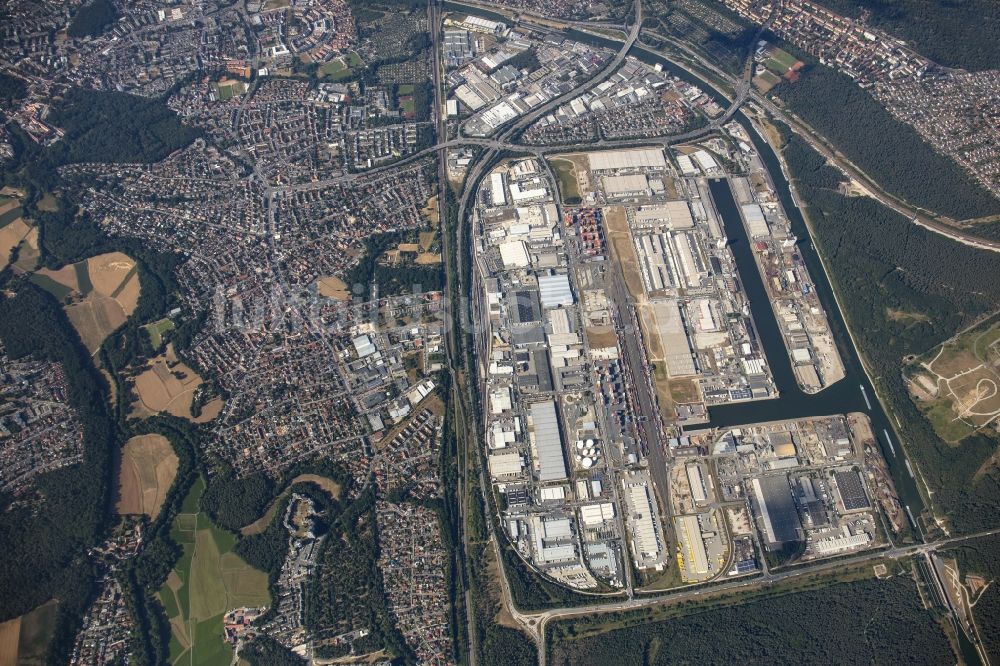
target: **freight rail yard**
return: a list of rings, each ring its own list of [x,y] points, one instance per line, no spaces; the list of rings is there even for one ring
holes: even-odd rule
[[[768,571],[769,567],[885,546],[889,532],[875,506],[885,507],[892,529],[899,529],[899,507],[865,414],[839,415],[713,428],[709,409],[716,405],[780,398],[729,238],[709,184],[727,179],[800,390],[813,394],[845,377],[844,367],[790,225],[766,172],[742,127],[732,122],[720,133],[692,145],[634,148],[503,160],[484,176],[476,192],[473,225],[477,349],[485,425],[486,462],[505,534],[521,558],[549,578],[579,590],[632,594]]]

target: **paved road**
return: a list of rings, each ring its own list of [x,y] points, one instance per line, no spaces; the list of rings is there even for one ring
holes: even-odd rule
[[[449,0],[450,4],[475,8],[508,17],[515,15],[522,20],[526,19],[536,21],[545,26],[573,27],[578,29],[597,28],[612,29],[624,32],[629,28],[626,23],[562,19],[549,17],[539,12],[520,8],[515,9],[477,0]]]
[[[772,115],[786,124],[817,151],[834,164],[840,170],[863,185],[874,199],[912,221],[916,225],[965,245],[988,251],[1000,252],[1000,241],[989,240],[964,231],[957,227],[934,218],[922,210],[885,191],[880,185],[846,157],[838,152],[828,141],[803,121],[777,106],[767,98],[754,92],[751,98]]]
[[[839,568],[849,564],[885,557],[901,557],[931,550],[979,536],[1000,533],[995,530],[940,542],[885,549],[831,562],[823,562],[774,573],[765,568],[761,576],[753,580],[742,579],[717,584],[712,588],[684,589],[663,595],[624,599],[618,603],[597,603],[536,613],[522,613],[514,605],[505,571],[501,570],[500,582],[502,602],[509,614],[532,636],[539,648],[539,663],[544,666],[546,659],[544,629],[548,621],[605,612],[635,609],[696,599],[702,595],[713,595],[751,586],[768,586],[800,576]],[[441,143],[404,160],[417,160],[432,152],[444,153],[444,149],[460,146],[480,146],[487,149],[470,170],[459,203],[459,222],[456,240],[460,252],[468,251],[462,235],[469,232],[464,226],[478,183],[488,168],[493,167],[499,153],[504,150],[515,150],[541,157],[551,153],[573,150],[577,146],[526,146],[517,144],[514,139],[518,132],[558,106],[599,83],[616,70],[633,47],[655,53],[641,45],[636,46],[641,22],[641,4],[636,0],[635,23],[618,53],[597,76],[566,94],[553,99],[521,118],[493,138],[476,138],[462,137]],[[648,384],[640,341],[634,336],[626,336],[625,355],[636,392],[637,409],[642,417],[638,424],[650,449],[654,486],[665,491],[667,487],[667,453],[662,441],[659,415]],[[763,103],[753,92],[751,82],[752,67],[749,60],[740,77],[734,84],[735,97],[726,112],[703,128],[675,136],[641,140],[601,141],[578,147],[586,149],[658,144],[664,146],[694,139],[710,133],[732,119],[748,99]],[[484,501],[489,484],[478,456],[476,433],[472,433],[464,451],[477,457],[477,474]],[[455,296],[467,293],[470,276],[464,276],[460,260],[458,269],[458,292],[453,289],[456,283],[449,281],[449,294]],[[616,302],[628,304],[630,300],[620,279],[611,280]],[[492,520],[487,520],[488,534],[497,559],[502,562],[498,538],[494,533]],[[619,323],[634,323],[630,307],[619,308]],[[959,241],[974,244],[952,229],[934,229]],[[474,369],[470,368],[469,379],[475,382]],[[661,497],[662,505],[667,508],[666,497]],[[398,168],[399,162],[388,168]]]
[[[817,151],[850,177],[862,183],[875,200],[909,219],[915,224],[958,243],[988,251],[1000,252],[1000,242],[983,238],[936,218],[934,212],[920,209],[885,191],[877,182],[835,149],[829,141],[810,126],[750,88],[748,97],[786,124]],[[723,79],[730,79],[729,75],[686,45],[666,35],[650,31],[644,31],[682,50],[702,67]],[[652,49],[644,46],[640,40],[640,48],[650,53],[657,53]],[[687,69],[691,74],[698,76],[697,72]],[[774,11],[768,21],[777,15]]]
[[[599,604],[557,609],[535,613],[520,613],[515,617],[535,639],[540,646],[539,661],[540,666],[545,665],[545,627],[549,621],[612,612],[639,609],[662,605],[671,605],[751,587],[768,587],[803,576],[841,568],[845,566],[880,559],[896,559],[918,554],[933,552],[970,540],[1000,534],[1000,529],[994,529],[931,543],[919,544],[866,552],[854,557],[822,562],[811,565],[802,565],[776,573],[770,573],[752,580],[739,579],[705,588],[681,590],[654,598],[634,599],[615,604]]]
[[[500,150],[510,147],[520,151],[526,150],[538,154],[547,149],[516,146],[509,141],[518,132],[528,126],[543,115],[555,109],[564,102],[569,101],[592,87],[596,86],[615,72],[624,60],[632,46],[636,43],[641,27],[642,13],[640,0],[633,0],[635,22],[630,31],[628,38],[614,57],[597,75],[563,95],[555,97],[527,114],[520,117],[494,140],[489,140],[495,143],[470,171],[466,183],[466,189],[462,197],[459,212],[459,221],[465,221],[469,201],[475,190],[475,186],[483,174],[484,169],[490,167]],[[472,141],[470,138],[461,141]]]

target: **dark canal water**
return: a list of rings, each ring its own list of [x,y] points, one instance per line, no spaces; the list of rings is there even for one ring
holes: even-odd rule
[[[702,427],[721,427],[777,420],[860,412],[868,414],[895,483],[901,502],[911,510],[914,519],[922,513],[924,506],[914,479],[908,471],[905,455],[896,432],[878,400],[848,334],[845,322],[799,209],[794,205],[789,186],[773,150],[754,130],[743,113],[739,111],[734,118],[748,133],[759,155],[769,172],[798,240],[798,249],[809,270],[818,296],[826,311],[846,372],[845,378],[816,394],[805,394],[799,388],[759,271],[753,258],[749,240],[727,180],[717,179],[710,182],[711,195],[723,220],[744,288],[748,296],[758,335],[780,394],[777,399],[714,407],[709,410],[710,423]],[[634,47],[629,54],[648,64],[659,64],[667,72],[701,88],[723,106],[727,103],[725,97],[711,85],[669,60],[642,47]],[[574,30],[565,31],[568,37],[582,42],[618,50],[623,42]],[[980,666],[982,662],[976,649],[963,630],[956,631],[960,650],[967,665]],[[446,9],[465,11],[495,20],[506,21],[501,15],[457,3],[444,2]],[[919,539],[922,531],[913,524],[913,531]]]
[[[827,313],[845,367],[846,378],[815,394],[804,393],[797,385],[790,360],[750,246],[750,242],[728,182],[723,179],[714,179],[709,184],[712,197],[723,221],[744,289],[749,300],[758,335],[779,392],[778,399],[740,403],[709,408],[710,425],[714,427],[733,426],[756,422],[861,412],[869,416],[885,457],[889,464],[902,502],[909,507],[915,518],[924,508],[915,482],[907,470],[904,453],[850,342],[845,325],[822,267],[801,218],[792,227],[800,240],[797,247],[808,267],[817,293]],[[788,188],[777,164],[768,166],[777,188]],[[792,208],[788,214],[797,216],[799,210]],[[886,434],[892,438],[893,446],[889,446]]]
[[[898,436],[877,399],[849,337],[843,317],[801,214],[791,196],[790,188],[772,148],[758,135],[741,111],[734,116],[751,138],[758,154],[769,172],[798,242],[798,248],[814,282],[814,287],[826,312],[845,367],[846,377],[832,386],[816,394],[806,394],[799,389],[758,269],[754,261],[748,237],[728,183],[724,179],[710,182],[712,197],[723,220],[742,281],[748,296],[761,343],[779,391],[778,399],[721,406],[709,409],[710,425],[705,427],[732,426],[754,422],[840,414],[856,411],[868,414],[880,446],[887,461],[901,501],[916,519],[925,508],[915,481],[910,474]],[[728,103],[720,91],[664,57],[642,48],[633,48],[631,55],[648,64],[660,64],[665,71],[701,88],[723,106]],[[614,40],[592,38],[597,43],[614,49]],[[915,535],[922,536],[919,527],[914,526]],[[891,448],[886,433],[892,442]]]
[[[727,181],[718,179],[710,183],[712,196],[725,225],[743,285],[748,295],[759,338],[779,391],[777,399],[713,407],[709,410],[710,424],[703,427],[721,427],[766,421],[841,414],[856,411],[868,414],[895,483],[901,502],[909,507],[914,519],[925,509],[914,479],[909,472],[899,438],[881,406],[850,341],[843,318],[800,212],[792,200],[789,185],[771,148],[753,129],[744,115],[740,112],[734,117],[748,133],[770,174],[798,241],[798,248],[814,282],[814,287],[825,309],[845,367],[846,377],[832,386],[816,394],[806,394],[799,389],[759,272],[752,255],[749,240]],[[659,64],[667,72],[700,87],[724,107],[727,103],[725,97],[717,89],[666,58],[640,47],[634,47],[629,54],[648,64]],[[565,34],[572,39],[617,50],[623,42],[568,29]],[[473,13],[497,20],[507,20],[501,16],[456,3],[444,3],[446,8]],[[914,525],[914,532],[920,537],[920,528]],[[893,443],[890,448],[886,433]]]

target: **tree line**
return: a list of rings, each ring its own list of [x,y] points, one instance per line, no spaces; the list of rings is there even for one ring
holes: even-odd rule
[[[979,434],[967,438],[957,447],[944,444],[910,399],[902,377],[903,358],[924,353],[981,317],[1000,308],[1000,255],[956,243],[924,229],[867,197],[847,197],[838,190],[843,177],[807,144],[785,128],[784,155],[811,222],[814,240],[827,262],[847,320],[876,379],[877,388],[897,417],[901,436],[920,473],[933,491],[935,506],[947,514],[953,529],[960,532],[985,529],[1000,525],[1000,472],[993,465],[976,474],[997,447],[996,437]],[[782,192],[786,209],[793,203]],[[803,237],[806,231],[797,227],[796,234]],[[821,266],[810,266],[810,270],[822,270]]]
[[[651,623],[643,611],[597,616],[550,625],[551,639],[550,664],[582,666],[617,663],[658,665],[675,664],[727,665],[732,664],[799,663],[860,665],[901,663],[942,664],[956,661],[948,640],[936,618],[922,608],[914,581],[906,575],[884,580],[870,579],[779,595]]]
[[[842,15],[856,18],[863,10],[868,13],[870,24],[905,40],[916,50],[939,64],[976,71],[981,70],[1000,69],[1000,51],[995,47],[1000,41],[1000,4],[992,0],[947,0],[943,2],[929,2],[925,0],[819,0],[819,3]]]
[[[800,79],[793,83],[783,83],[772,91],[789,109],[828,139],[855,164],[889,192],[916,206],[960,220],[1000,213],[1000,201],[972,179],[970,175],[948,157],[937,152],[910,126],[897,120],[866,91],[845,75],[823,65],[812,63],[805,68]]]

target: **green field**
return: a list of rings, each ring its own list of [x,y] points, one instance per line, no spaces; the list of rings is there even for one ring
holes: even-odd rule
[[[246,91],[246,85],[240,81],[230,81],[224,84],[216,84],[215,87],[218,99],[222,101],[226,101],[233,98],[236,95],[243,95]]]
[[[794,56],[781,49],[774,49],[770,54],[770,58],[776,61],[786,70],[794,66],[797,60]]]
[[[338,58],[327,63],[320,67],[320,73],[323,77],[333,81],[338,81],[350,78],[354,74],[357,69],[364,66],[364,62],[357,53],[351,52],[345,56]]]
[[[559,187],[563,203],[572,204],[579,204],[582,200],[581,195],[576,177],[574,171],[574,167],[573,163],[565,160],[553,159],[550,162],[559,180]]]
[[[22,617],[17,651],[18,657],[17,664],[25,666],[33,666],[47,663],[45,659],[47,650],[52,638],[57,619],[58,603],[52,600],[33,610]]]
[[[144,327],[148,334],[154,350],[158,350],[162,347],[163,343],[162,337],[165,332],[175,329],[175,326],[172,320],[165,318]]]
[[[323,65],[320,70],[324,77],[334,80],[337,80],[348,77],[350,73],[347,66],[341,59],[337,59]]]
[[[171,536],[184,550],[158,596],[171,623],[170,664],[229,666],[233,652],[223,639],[223,615],[234,608],[266,606],[270,604],[267,574],[251,567],[232,551],[236,541],[234,535],[213,525],[207,516],[199,511],[199,500],[205,488],[204,480],[199,477],[186,498],[183,507],[172,524]]]
[[[18,218],[22,216],[23,210],[21,207],[16,207],[0,215],[0,230]]]
[[[72,293],[71,289],[59,283],[45,275],[35,273],[30,276],[29,280],[50,293],[61,302]]]
[[[771,58],[764,62],[764,64],[768,71],[780,77],[784,75],[788,70],[788,68],[775,59]]]
[[[768,70],[764,70],[754,78],[758,81],[758,85],[766,91],[769,90],[781,82],[781,78]]]

